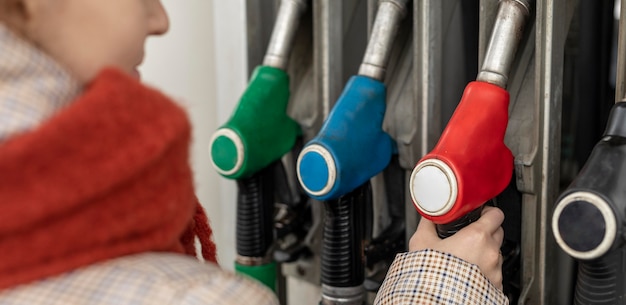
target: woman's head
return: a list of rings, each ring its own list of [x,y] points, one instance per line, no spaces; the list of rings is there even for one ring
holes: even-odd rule
[[[160,0],[0,0],[0,21],[47,53],[70,71],[83,83],[90,82],[102,68],[109,66],[116,67],[132,75],[137,74],[137,66],[141,64],[144,56],[144,44],[148,36],[164,34],[168,29],[169,21]]]

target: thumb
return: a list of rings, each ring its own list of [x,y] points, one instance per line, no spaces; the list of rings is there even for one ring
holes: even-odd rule
[[[417,229],[411,238],[409,242],[409,251],[415,251],[433,247],[436,244],[441,241],[436,232],[436,228],[434,223],[427,219],[421,216]]]
[[[481,217],[474,223],[477,225],[481,225],[488,232],[492,234],[498,230],[502,224],[505,217],[503,212],[498,208],[490,206],[484,206]]]

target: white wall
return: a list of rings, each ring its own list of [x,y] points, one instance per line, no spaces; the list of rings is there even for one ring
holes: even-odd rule
[[[198,197],[205,207],[215,233],[214,238],[218,248],[218,260],[223,268],[232,270],[236,251],[235,246],[235,199],[236,190],[234,182],[220,177],[211,166],[208,145],[213,131],[228,118],[247,82],[246,76],[245,17],[244,0],[215,1],[211,0],[162,0],[170,18],[170,31],[162,37],[150,38],[146,48],[146,60],[140,69],[145,82],[160,89],[182,103],[188,110],[193,127],[192,160]]]

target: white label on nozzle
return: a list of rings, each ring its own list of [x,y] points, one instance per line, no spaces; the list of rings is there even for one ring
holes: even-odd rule
[[[244,158],[244,146],[242,140],[236,132],[229,128],[221,128],[216,131],[210,140],[209,149],[210,154],[214,141],[220,137],[225,137],[231,140],[236,149],[237,154],[236,158],[236,162],[234,166],[229,170],[225,170],[219,167],[211,157],[211,161],[212,165],[217,172],[223,175],[230,175],[234,174],[241,169],[243,164]]]
[[[298,157],[296,166],[297,172],[297,176],[301,186],[305,189],[305,191],[314,196],[323,196],[329,193],[333,188],[335,184],[337,176],[337,170],[334,159],[331,153],[324,147],[318,144],[311,144],[303,149]],[[304,183],[300,172],[302,158],[308,153],[315,153],[320,155],[323,159],[326,164],[327,168],[327,179],[326,183],[322,189],[316,191],[309,189],[307,185]]]
[[[410,192],[415,205],[419,210],[431,216],[439,216],[448,212],[453,206],[458,193],[456,180],[452,171],[446,164],[439,160],[434,159],[430,159],[424,161],[417,166],[412,173],[410,183],[411,187]]]
[[[606,201],[599,196],[590,192],[579,191],[570,194],[566,196],[557,203],[552,220],[552,229],[558,245],[569,255],[577,259],[586,260],[590,260],[595,259],[607,253],[615,241],[617,232],[617,224],[613,210]],[[598,209],[604,219],[605,225],[605,234],[603,239],[600,244],[591,250],[583,252],[575,250],[566,243],[560,233],[558,222],[560,216],[564,209],[570,204],[578,201],[582,201],[592,205]],[[570,224],[573,225],[585,225],[583,224]]]

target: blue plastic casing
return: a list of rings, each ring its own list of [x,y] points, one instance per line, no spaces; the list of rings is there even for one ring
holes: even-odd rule
[[[353,190],[380,172],[389,164],[394,148],[393,140],[382,128],[386,105],[386,87],[382,82],[363,76],[353,76],[346,85],[342,94],[324,123],[318,135],[305,146],[298,159],[297,168],[298,179],[303,187],[310,197],[319,200],[335,199]]]

